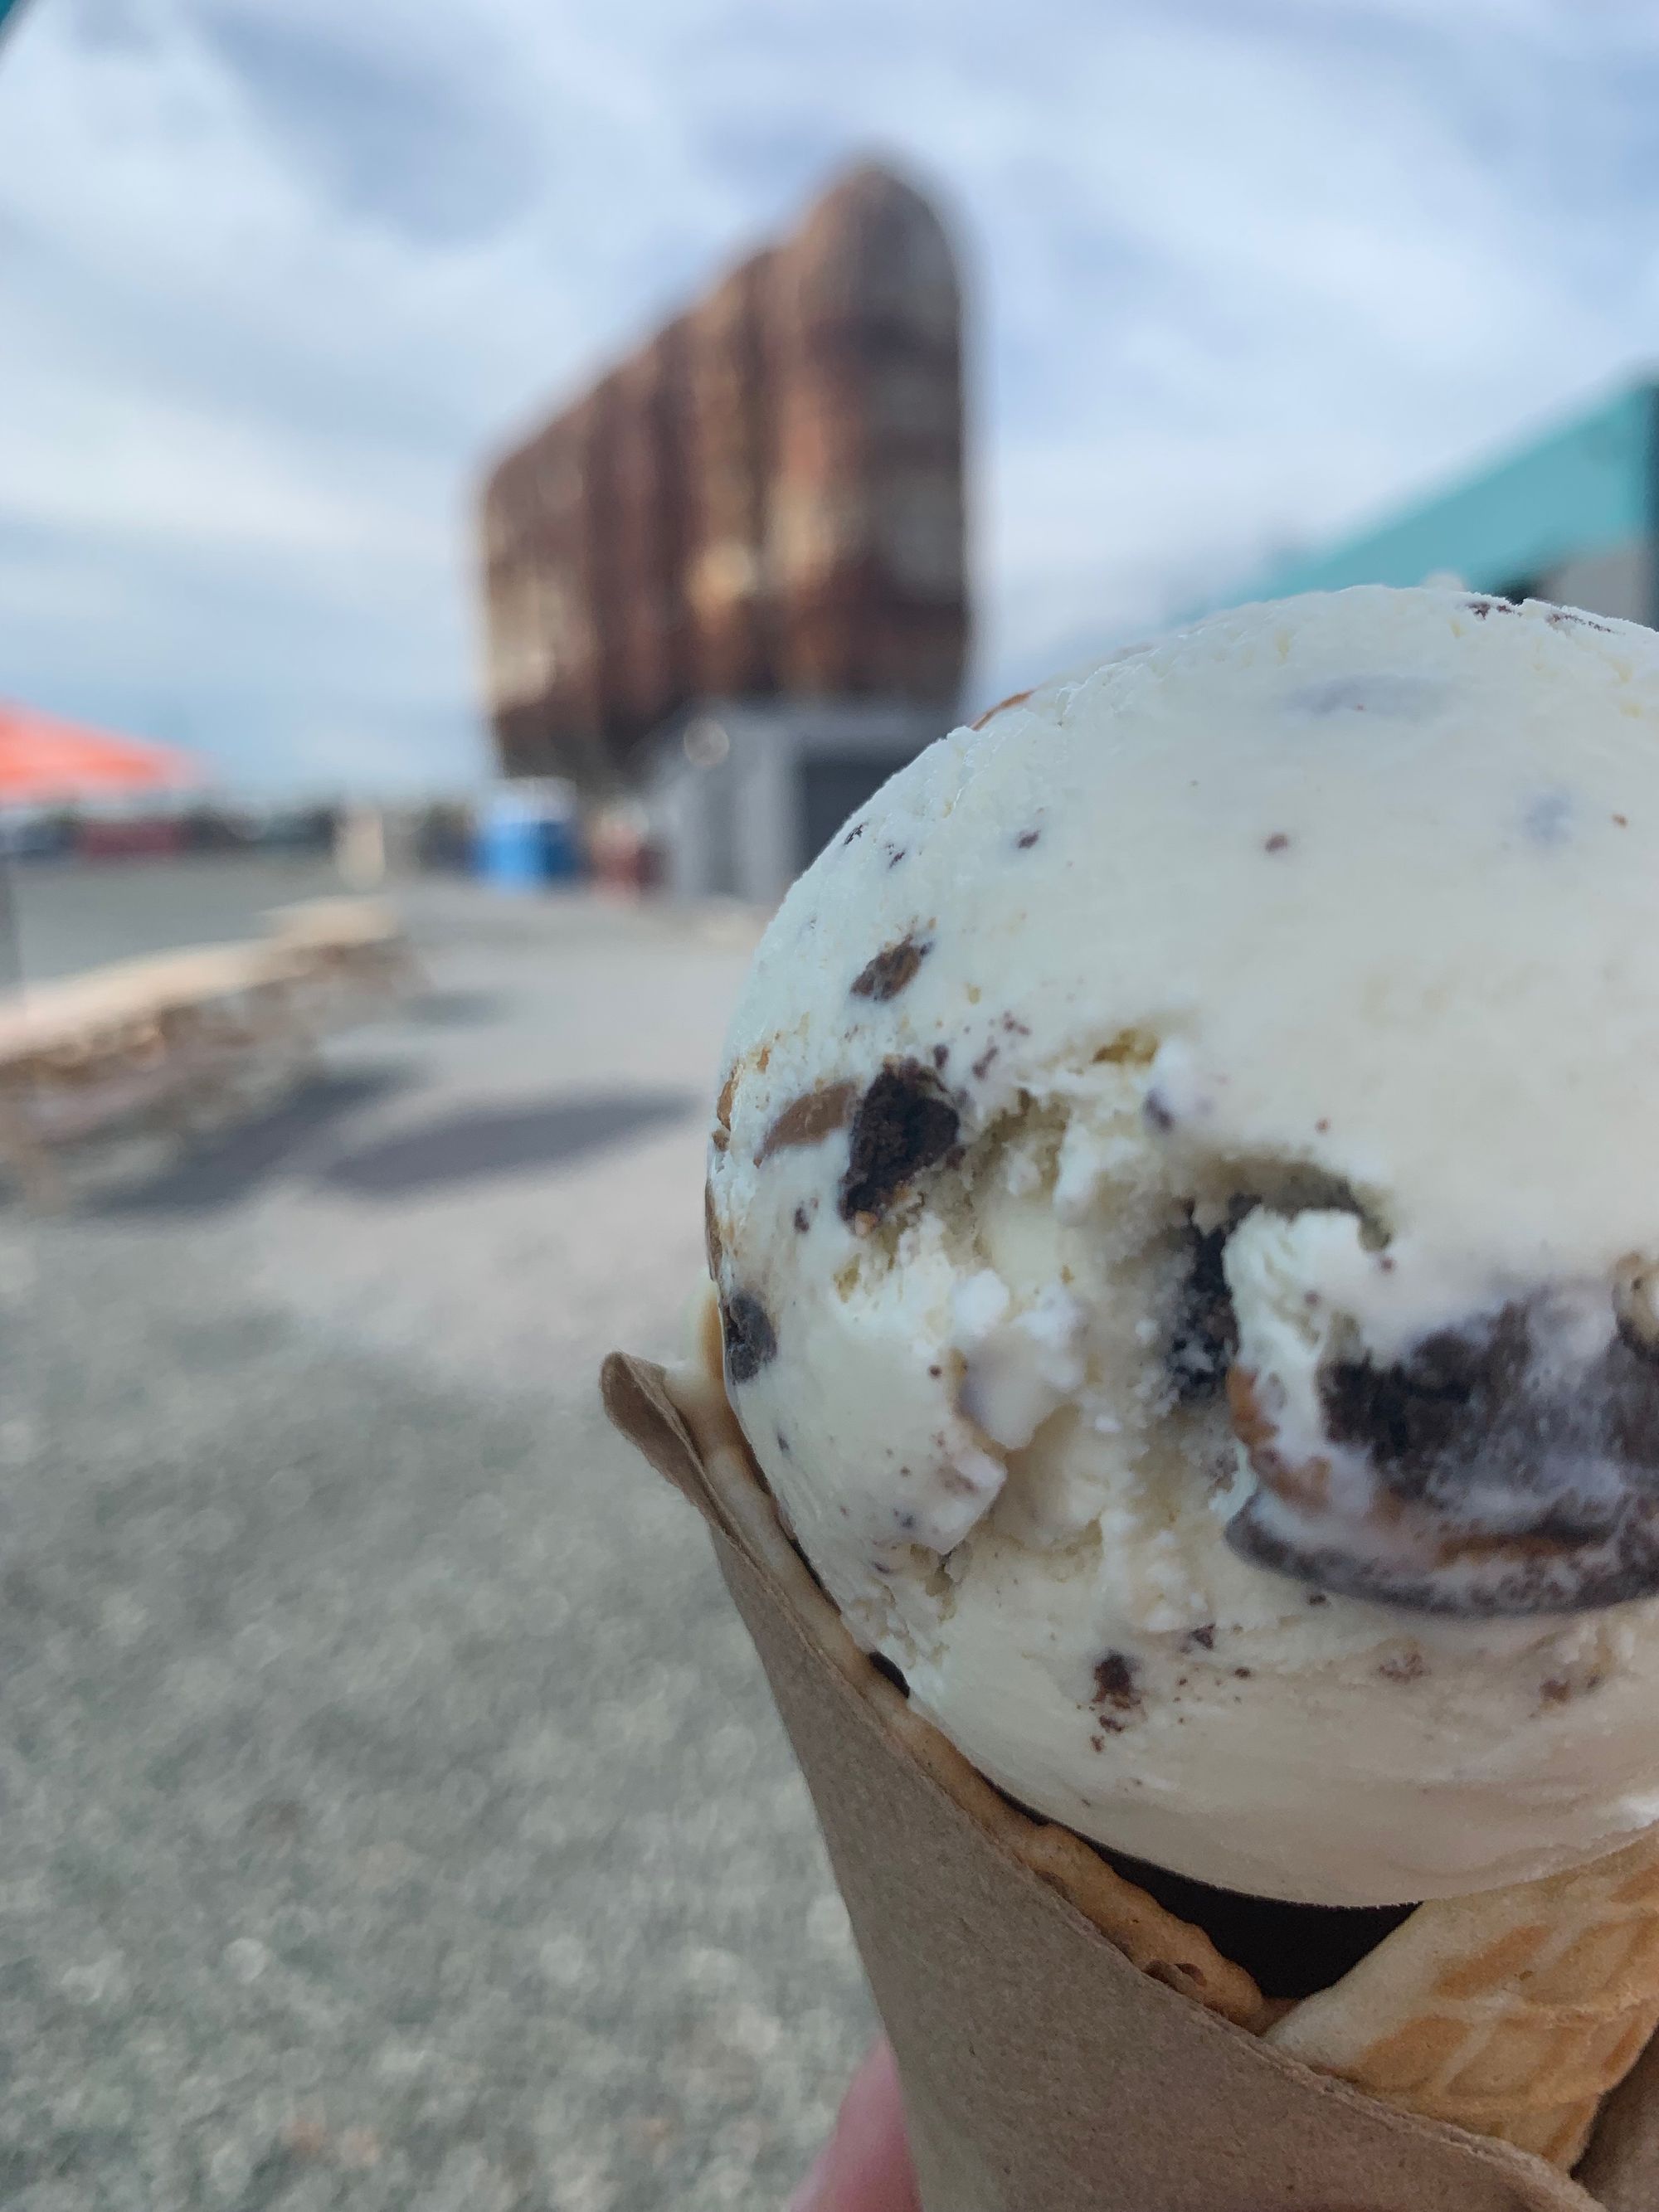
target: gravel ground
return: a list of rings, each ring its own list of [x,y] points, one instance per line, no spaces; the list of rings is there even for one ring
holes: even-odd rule
[[[325,1079],[282,1112],[137,1187],[41,1221],[1,1215],[9,1359],[0,1562],[0,2203],[27,2212],[199,2207],[582,2212],[781,2205],[822,2135],[871,2017],[842,1907],[756,1662],[683,1506],[602,1427],[591,1369],[608,1343],[663,1348],[696,1264],[701,1108],[753,927],[731,915],[636,915],[574,902],[506,908],[458,885],[410,897],[434,988],[422,1005],[337,1047]],[[24,884],[26,942],[40,970],[69,941],[83,959],[120,949],[141,896],[146,942],[223,933],[258,906],[313,886],[242,863]]]

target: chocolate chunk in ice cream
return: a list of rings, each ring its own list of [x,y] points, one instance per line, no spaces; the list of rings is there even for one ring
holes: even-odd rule
[[[773,1323],[759,1299],[748,1291],[738,1290],[723,1301],[721,1310],[727,1379],[736,1386],[750,1382],[776,1356],[777,1342]]]
[[[889,1060],[867,1089],[854,1115],[848,1169],[839,1189],[839,1212],[849,1224],[864,1216],[880,1218],[921,1172],[943,1160],[957,1141],[961,1117],[931,1069],[913,1060]]]
[[[1133,1656],[1116,1650],[1109,1651],[1095,1664],[1093,1703],[1103,1711],[1109,1709],[1120,1714],[1128,1714],[1138,1708],[1142,1698],[1139,1684],[1139,1667]]]
[[[1229,1385],[1236,1426],[1261,1485],[1229,1528],[1229,1540],[1247,1556],[1333,1591],[1425,1610],[1476,1615],[1580,1611],[1659,1591],[1659,1365],[1608,1315],[1588,1347],[1573,1341],[1587,1328],[1583,1310],[1540,1295],[1425,1338],[1405,1359],[1385,1364],[1364,1357],[1333,1362],[1319,1379],[1320,1440],[1289,1450],[1271,1392],[1241,1369]]]
[[[1237,1324],[1222,1263],[1224,1245],[1234,1223],[1231,1221],[1204,1231],[1189,1227],[1190,1260],[1182,1283],[1165,1360],[1179,1401],[1185,1403],[1212,1396],[1220,1389],[1237,1342]]]

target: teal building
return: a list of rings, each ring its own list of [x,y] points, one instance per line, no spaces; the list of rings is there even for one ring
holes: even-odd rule
[[[1531,596],[1659,626],[1659,385],[1644,382],[1621,391],[1516,451],[1348,540],[1281,567],[1237,596],[1255,599],[1370,582],[1407,586],[1448,572],[1474,590],[1518,599]]]

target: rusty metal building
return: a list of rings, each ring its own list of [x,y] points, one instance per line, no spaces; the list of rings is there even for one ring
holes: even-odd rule
[[[501,765],[507,775],[563,774],[596,794],[637,784],[658,732],[700,701],[876,700],[951,709],[962,678],[969,626],[963,506],[960,298],[953,253],[938,216],[915,188],[884,168],[866,164],[834,184],[791,236],[746,260],[491,470],[481,501],[488,696]]]

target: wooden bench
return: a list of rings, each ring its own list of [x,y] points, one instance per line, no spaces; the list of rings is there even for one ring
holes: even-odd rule
[[[9,1167],[31,1197],[46,1200],[62,1194],[52,1156],[56,1148],[128,1127],[151,1125],[184,1137],[232,1117],[273,1074],[295,1075],[313,1062],[319,1036],[379,1010],[413,978],[413,961],[395,914],[372,902],[329,899],[277,911],[266,938],[126,959],[0,1000],[0,1166]]]

